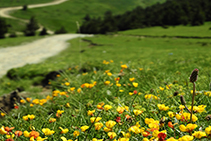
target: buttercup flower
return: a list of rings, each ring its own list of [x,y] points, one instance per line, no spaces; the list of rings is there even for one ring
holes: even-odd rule
[[[205,131],[207,135],[211,135],[211,126],[210,126],[206,128]]]
[[[74,131],[73,134],[74,137],[76,137],[80,135],[80,132],[78,131]]]
[[[90,127],[88,126],[82,126],[81,129],[82,132],[84,132]]]
[[[92,124],[95,120],[95,122],[98,122],[103,118],[99,117],[95,118],[97,117],[91,117],[90,120]]]
[[[141,114],[142,112],[143,114],[143,111],[136,109],[137,110],[133,110],[134,114],[137,116]]]
[[[134,82],[132,83],[134,87],[138,87],[138,83]]]
[[[87,112],[88,115],[92,115],[95,111],[95,110],[90,111],[89,109]]]
[[[112,129],[114,125],[115,127],[116,123],[117,122],[110,120],[106,122],[106,127],[111,129],[111,127]]]
[[[61,127],[58,128],[62,130],[60,133],[63,134],[65,134],[70,130],[66,128],[67,129],[64,129]]]
[[[124,112],[125,108],[123,107],[118,106],[118,108],[116,109],[119,114],[122,114]]]
[[[107,111],[113,107],[110,105],[106,105],[105,104],[104,109]]]
[[[51,135],[55,133],[55,131],[51,130],[48,128],[43,128],[42,131],[45,135]]]
[[[206,136],[206,133],[201,131],[195,131],[192,135],[196,138],[201,139],[201,138]]]
[[[178,141],[191,141],[195,138],[194,137],[189,135],[186,135],[178,139]]]
[[[103,126],[103,124],[99,122],[98,122],[94,124],[95,128],[95,130],[100,130]]]
[[[108,132],[108,135],[110,139],[113,139],[118,135],[114,132]]]

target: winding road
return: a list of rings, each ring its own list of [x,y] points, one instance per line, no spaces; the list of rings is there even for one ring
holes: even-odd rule
[[[13,19],[19,20],[26,23],[30,21],[28,20],[22,19],[14,17],[8,14],[11,13],[13,11],[22,9],[24,7],[22,6],[17,6],[15,7],[10,7],[4,8],[0,8],[0,17],[8,18]],[[67,1],[69,0],[54,0],[54,1],[47,3],[37,4],[29,5],[26,7],[30,9],[32,8],[36,8],[49,6],[61,4],[62,3]],[[40,31],[41,31],[43,27],[40,23],[39,26],[41,27],[37,30]],[[50,34],[53,34],[54,32],[50,30],[46,31]]]
[[[56,35],[43,38],[24,45],[15,46],[11,47],[3,48],[0,49],[0,77],[1,77],[6,74],[7,71],[12,68],[21,67],[27,64],[38,63],[49,57],[53,56],[57,54],[69,46],[67,42],[68,40],[79,37],[83,37],[87,36],[91,37],[92,35],[72,34],[65,34],[61,35]],[[17,10],[23,8],[20,6],[17,7],[5,8],[0,9],[0,16],[7,18],[22,20],[15,17],[10,16],[9,13],[14,10]],[[50,3],[42,4],[29,5],[28,8],[34,8],[53,5],[59,4],[68,0],[56,0]]]

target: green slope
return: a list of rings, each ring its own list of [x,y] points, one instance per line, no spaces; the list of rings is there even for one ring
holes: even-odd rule
[[[148,0],[140,1],[142,0],[129,0],[131,1],[125,0],[76,0],[72,0],[66,2],[59,5],[41,8],[33,9],[31,9],[27,11],[17,11],[11,15],[21,18],[26,19],[28,19],[34,15],[42,25],[53,30],[59,29],[61,26],[65,26],[66,29],[70,32],[75,32],[76,30],[76,21],[79,21],[79,23],[82,23],[82,19],[86,14],[90,14],[91,17],[96,16],[94,17],[102,16],[106,11],[110,10],[115,14],[120,14],[125,12],[126,11],[131,10],[139,5],[145,7],[156,3],[157,2],[163,2],[166,0],[151,0],[149,3]]]

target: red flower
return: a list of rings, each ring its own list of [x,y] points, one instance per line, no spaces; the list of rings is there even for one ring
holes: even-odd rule
[[[135,94],[137,94],[137,91],[135,90],[132,92]]]
[[[158,136],[159,140],[157,141],[165,141],[165,139],[167,135],[164,133],[159,133]]]
[[[117,123],[121,122],[121,117],[117,117],[115,120],[117,121],[115,122],[119,122]]]
[[[15,141],[11,138],[7,139],[4,141]]]

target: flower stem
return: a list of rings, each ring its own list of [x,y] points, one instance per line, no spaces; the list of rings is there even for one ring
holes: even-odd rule
[[[192,102],[191,111],[190,122],[192,122],[193,108],[195,95],[195,82],[193,82],[193,91]]]

